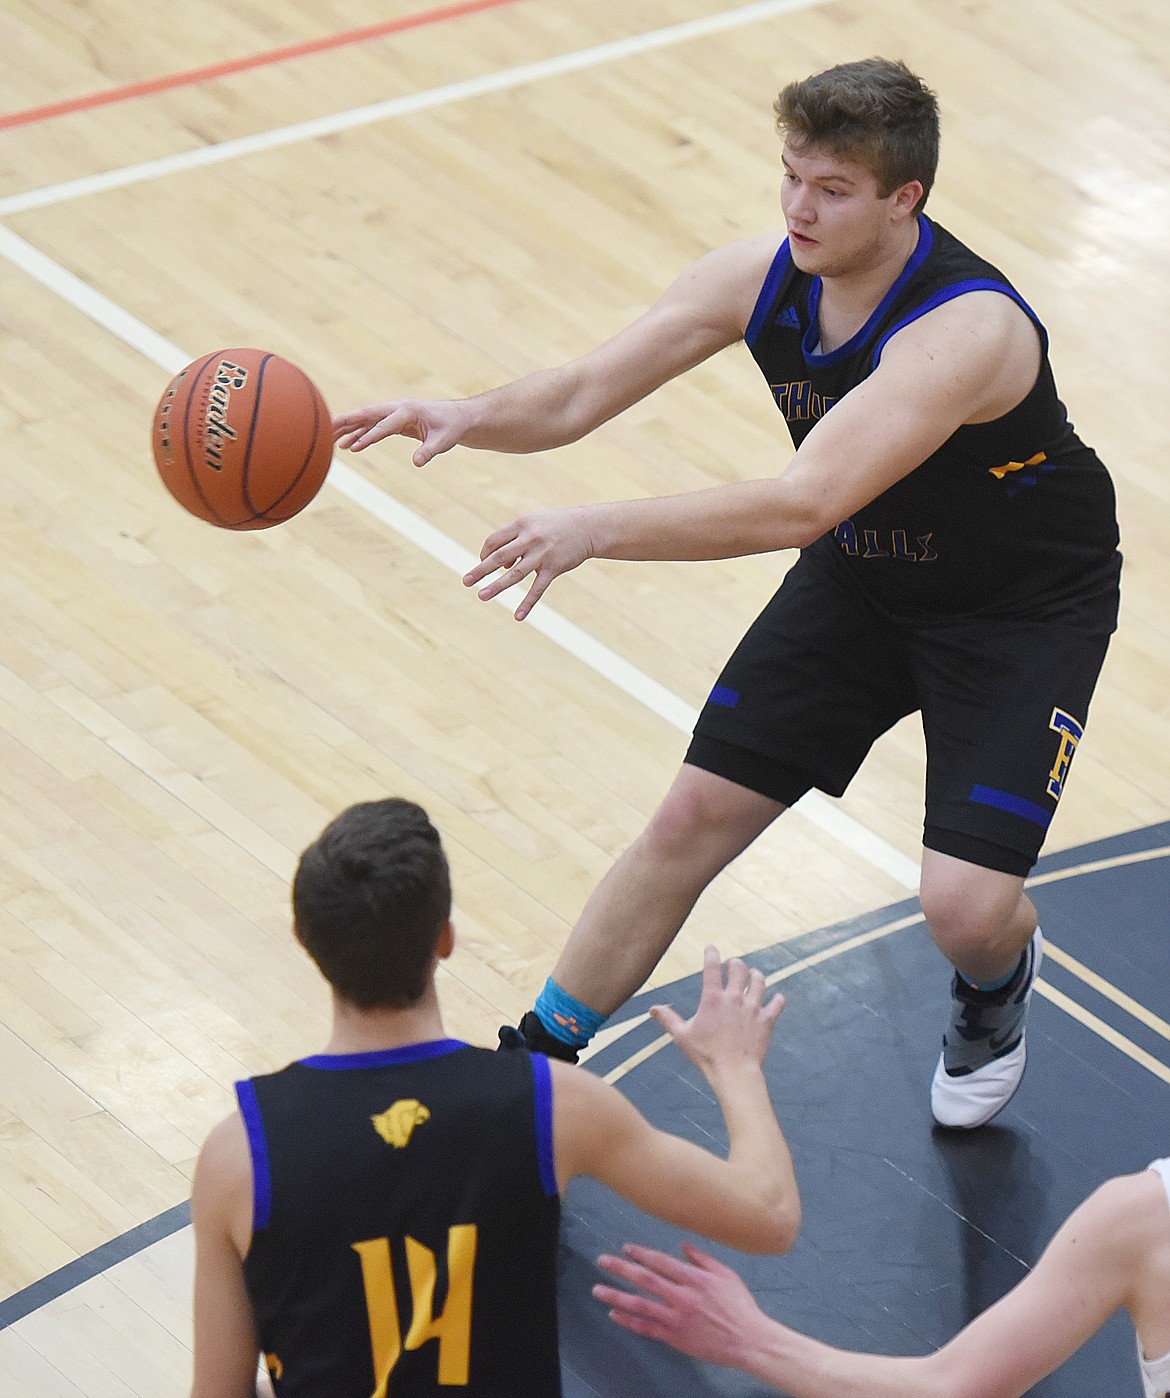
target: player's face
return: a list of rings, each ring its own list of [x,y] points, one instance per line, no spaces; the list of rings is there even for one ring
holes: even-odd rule
[[[798,154],[786,144],[783,154],[784,171],[781,198],[793,261],[801,271],[818,276],[840,276],[863,271],[880,262],[890,252],[891,242],[917,195],[907,196],[907,191],[921,190],[917,185],[906,186],[883,198],[874,176],[863,164],[809,147]]]

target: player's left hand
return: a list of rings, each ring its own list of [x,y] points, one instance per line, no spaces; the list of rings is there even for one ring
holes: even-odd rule
[[[688,1243],[682,1245],[687,1261],[633,1243],[623,1246],[623,1256],[601,1255],[598,1267],[647,1294],[643,1295],[600,1283],[593,1287],[593,1296],[609,1308],[610,1320],[636,1334],[661,1341],[702,1360],[725,1365],[740,1362],[754,1326],[765,1321],[756,1302],[738,1274],[708,1254]]]
[[[522,516],[489,536],[481,549],[480,562],[462,578],[465,586],[474,587],[495,572],[499,575],[478,589],[480,600],[490,600],[533,573],[535,577],[514,615],[517,620],[523,620],[556,577],[579,566],[593,555],[587,506],[543,511]]]

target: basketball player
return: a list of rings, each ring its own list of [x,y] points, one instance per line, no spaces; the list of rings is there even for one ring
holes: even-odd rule
[[[936,1353],[917,1358],[895,1358],[835,1350],[764,1316],[735,1272],[696,1248],[686,1246],[687,1263],[652,1249],[628,1245],[623,1258],[601,1257],[599,1265],[656,1300],[602,1284],[593,1289],[618,1324],[639,1334],[661,1340],[702,1359],[739,1368],[797,1398],[1018,1398],[1066,1360],[1119,1308],[1128,1310],[1137,1331],[1140,1366],[1147,1398],[1168,1398],[1170,1390],[1170,1159],[1161,1159],[1142,1173],[1110,1180],[1071,1214],[1026,1279]]]
[[[681,771],[649,825],[594,892],[534,1009],[507,1038],[570,1057],[651,972],[708,882],[810,787],[840,796],[877,737],[906,714],[921,710],[928,754],[920,900],[935,941],[954,967],[951,1012],[930,1093],[937,1122],[970,1129],[991,1119],[1016,1091],[1026,1064],[1025,1014],[1043,949],[1034,907],[1022,890],[1063,791],[1117,614],[1120,560],[1112,483],[1099,458],[1077,438],[1056,392],[1042,323],[1004,276],[922,213],[937,167],[939,122],[935,96],[901,63],[875,59],[845,64],[783,88],[774,107],[784,142],[781,202],[788,232],[731,244],[700,258],[639,320],[584,357],[468,400],[383,402],[336,419],[338,444],[359,451],[394,433],[420,440],[412,460],[420,466],[456,444],[516,453],[545,450],[576,439],[739,338],[749,345],[798,449],[782,473],[689,494],[531,513],[492,533],[464,581],[486,599],[532,575],[516,616],[523,619],[557,576],[590,558],[706,560],[798,547],[800,556],[711,689]]]
[[[198,1159],[192,1200],[196,1245],[194,1398],[252,1398],[261,1352],[278,1398],[361,1398],[448,1393],[553,1398],[559,1393],[555,1271],[560,1192],[574,1175],[590,1174],[650,1213],[749,1252],[785,1252],[799,1226],[799,1201],[790,1158],[770,1103],[761,1064],[783,999],[764,999],[763,975],[733,959],[724,978],[715,948],[707,948],[700,1008],[689,1022],[664,1005],[651,1012],[705,1076],[724,1114],[731,1145],[726,1159],[652,1127],[617,1090],[589,1072],[536,1055],[494,1053],[445,1037],[435,991],[435,970],[454,948],[449,874],[438,834],[418,805],[395,799],[356,804],[333,821],[301,857],[293,887],[294,931],[333,989],[333,1031],[323,1052],[237,1085],[238,1110],[211,1132]]]

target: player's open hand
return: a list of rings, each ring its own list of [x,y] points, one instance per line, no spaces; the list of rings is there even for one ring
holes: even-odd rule
[[[608,1307],[611,1320],[636,1334],[662,1341],[704,1361],[727,1365],[739,1363],[756,1327],[767,1323],[748,1289],[735,1271],[689,1243],[682,1246],[687,1262],[662,1252],[628,1243],[621,1257],[602,1255],[597,1265],[624,1282],[639,1288],[643,1295],[604,1284],[594,1285],[593,1296]]]
[[[489,536],[481,549],[480,562],[463,577],[464,586],[474,587],[495,572],[496,577],[478,590],[480,600],[490,600],[534,573],[534,580],[514,613],[516,620],[524,620],[555,577],[580,565],[593,555],[588,506],[544,511],[523,516]]]
[[[726,979],[717,948],[710,946],[705,949],[701,999],[695,1015],[687,1021],[668,1005],[652,1006],[650,1014],[671,1036],[682,1051],[709,1079],[725,1070],[744,1065],[762,1067],[775,1023],[784,1007],[784,997],[779,992],[764,1000],[765,980],[759,968],[748,969],[743,961],[733,957],[726,965]]]
[[[469,425],[468,412],[460,400],[443,401],[396,400],[350,411],[333,418],[333,437],[338,450],[360,451],[390,436],[399,435],[415,439],[421,444],[412,455],[413,464],[420,467],[458,443]]]

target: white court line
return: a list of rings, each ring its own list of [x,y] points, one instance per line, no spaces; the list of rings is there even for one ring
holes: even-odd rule
[[[191,356],[8,229],[0,225],[0,255],[171,375],[191,361]],[[690,733],[698,711],[542,601],[525,622],[680,731]],[[334,459],[326,483],[460,577],[477,561],[477,557],[339,459]],[[918,866],[889,843],[815,791],[807,794],[794,807],[804,818],[907,889],[918,888]],[[494,600],[513,611],[524,589],[516,586]]]
[[[126,185],[469,98],[721,32],[825,2],[821,0],[763,0],[740,8],[475,79],[265,133],[0,200],[0,216]],[[172,375],[190,361],[190,356],[8,229],[0,227],[0,255]],[[690,733],[698,711],[543,602],[526,623],[681,731]],[[473,555],[340,460],[333,461],[327,482],[460,577],[477,561]],[[918,888],[918,864],[816,792],[810,792],[795,807],[807,820],[907,889]],[[495,599],[513,610],[521,592],[517,587]]]
[[[409,115],[473,97],[510,90],[529,83],[582,70],[749,25],[788,12],[820,5],[828,0],[761,0],[749,5],[512,68],[261,133],[1,198],[0,217],[54,204],[356,128],[398,116]]]

